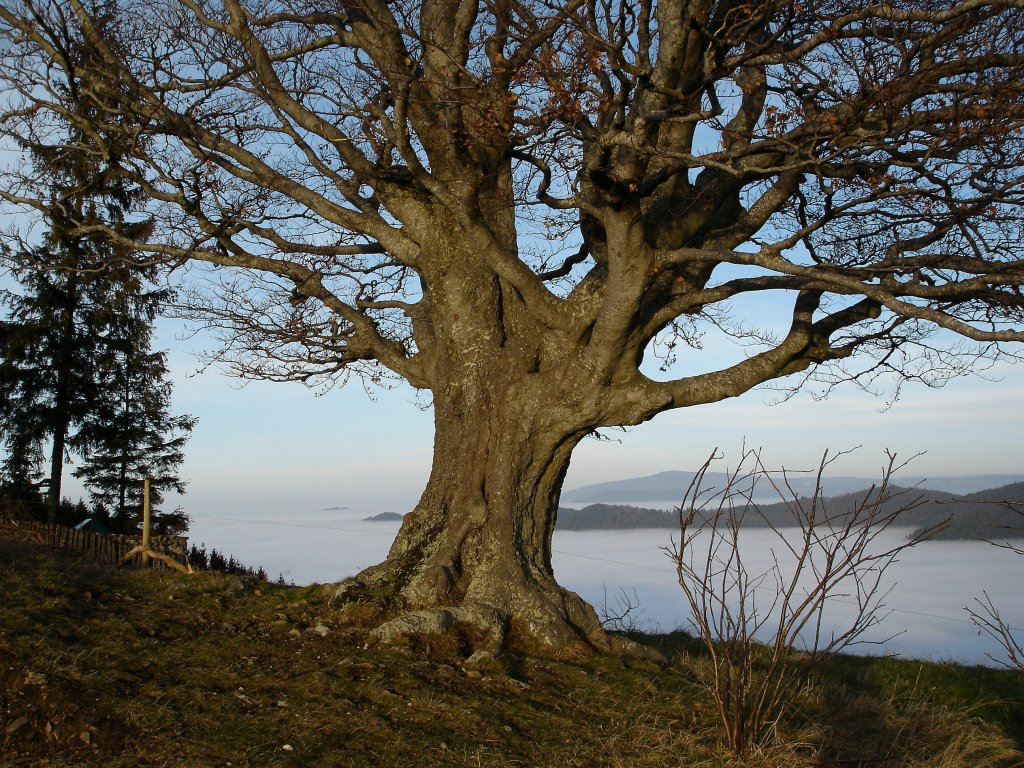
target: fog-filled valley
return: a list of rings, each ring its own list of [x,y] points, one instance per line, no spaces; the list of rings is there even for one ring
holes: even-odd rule
[[[887,575],[892,588],[881,614],[889,616],[863,638],[867,641],[883,641],[853,646],[853,652],[992,664],[985,654],[1000,655],[998,646],[972,626],[964,609],[987,592],[1012,627],[1024,627],[1024,558],[982,541],[927,541],[903,553]],[[385,557],[400,523],[393,521],[369,522],[364,519],[383,510],[343,508],[328,510],[237,509],[195,513],[189,538],[254,566],[262,566],[273,579],[279,575],[297,584],[336,582]],[[558,580],[601,609],[604,605],[614,614],[623,594],[637,606],[627,619],[641,629],[660,631],[689,628],[683,595],[676,582],[674,565],[665,552],[674,532],[668,528],[607,531],[556,531],[553,542],[553,565]],[[751,573],[770,567],[772,546],[779,551],[779,542],[765,528],[744,532],[741,545]],[[826,629],[839,629],[855,608],[848,599],[838,595],[827,610]],[[911,528],[892,528],[879,541],[879,546],[891,546],[908,537]]]

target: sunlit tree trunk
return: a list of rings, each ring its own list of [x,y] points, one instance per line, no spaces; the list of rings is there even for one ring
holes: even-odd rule
[[[560,490],[573,448],[588,430],[567,416],[564,407],[549,408],[542,394],[534,391],[502,401],[470,404],[462,391],[450,402],[436,403],[434,462],[427,487],[415,510],[408,515],[385,563],[367,573],[390,584],[404,608],[415,609],[458,604],[493,612],[505,625],[548,645],[597,641],[601,627],[593,608],[555,582],[551,564],[551,543]]]
[[[548,646],[599,645],[605,641],[595,609],[556,582],[551,566],[552,542],[560,492],[574,447],[601,423],[606,384],[579,361],[584,347],[551,347],[549,338],[502,281],[483,269],[473,275],[471,249],[453,242],[442,244],[461,260],[462,273],[456,280],[443,273],[425,285],[425,303],[432,309],[421,355],[430,356],[435,431],[432,470],[421,500],[405,520],[386,561],[361,575],[363,582],[378,584],[403,610],[417,610],[458,606],[464,615],[500,634],[513,631]]]
[[[63,471],[68,435],[72,425],[71,401],[73,385],[72,381],[76,339],[77,335],[75,313],[80,302],[78,273],[70,271],[65,289],[59,294],[63,303],[60,325],[60,341],[53,348],[55,355],[54,363],[55,380],[53,384],[53,407],[51,420],[52,440],[47,501],[47,521],[51,526],[56,524],[61,500]]]

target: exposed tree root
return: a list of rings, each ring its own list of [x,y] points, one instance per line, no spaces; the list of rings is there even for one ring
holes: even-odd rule
[[[370,632],[371,642],[387,645],[404,644],[411,636],[424,636],[441,635],[449,631],[457,624],[468,625],[480,631],[479,635],[485,639],[481,647],[473,650],[485,650],[494,655],[498,654],[505,648],[507,633],[507,622],[498,612],[483,606],[454,606],[408,612],[381,624]]]
[[[404,611],[384,621],[369,632],[370,643],[385,645],[405,645],[413,639],[444,635],[458,626],[474,629],[474,650],[483,650],[496,656],[505,651],[511,642],[524,643],[532,653],[562,657],[578,657],[596,652],[642,659],[662,664],[668,661],[659,651],[625,637],[609,634],[597,623],[587,622],[587,632],[572,622],[554,621],[531,622],[528,618],[513,616],[484,603],[468,602],[461,605],[437,606]],[[340,603],[367,602],[395,608],[392,596],[371,588],[357,576],[338,584],[333,597]],[[589,606],[573,594],[566,592],[579,603],[573,613],[589,614]]]

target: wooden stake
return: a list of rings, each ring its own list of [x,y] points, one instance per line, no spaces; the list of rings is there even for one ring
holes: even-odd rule
[[[144,559],[151,557],[164,563],[168,566],[182,573],[190,574],[193,572],[190,566],[183,566],[172,558],[164,554],[145,549],[140,546],[136,546],[129,551],[123,558],[117,566],[119,569],[128,563],[134,557],[140,553]]]

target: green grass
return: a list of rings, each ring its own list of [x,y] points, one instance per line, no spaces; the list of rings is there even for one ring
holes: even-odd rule
[[[840,658],[805,688],[789,719],[778,725],[776,743],[741,762],[722,749],[712,702],[696,682],[697,646],[682,633],[644,638],[673,660],[667,667],[630,658],[595,656],[574,663],[534,657],[513,650],[479,667],[466,666],[473,633],[457,629],[443,638],[421,638],[404,649],[367,648],[367,633],[376,617],[370,609],[338,610],[324,589],[268,585],[215,574],[118,573],[96,568],[31,543],[0,536],[0,766],[255,766],[610,766],[933,766],[939,768],[1024,765],[1024,686],[1019,675],[1005,671],[896,660]]]

